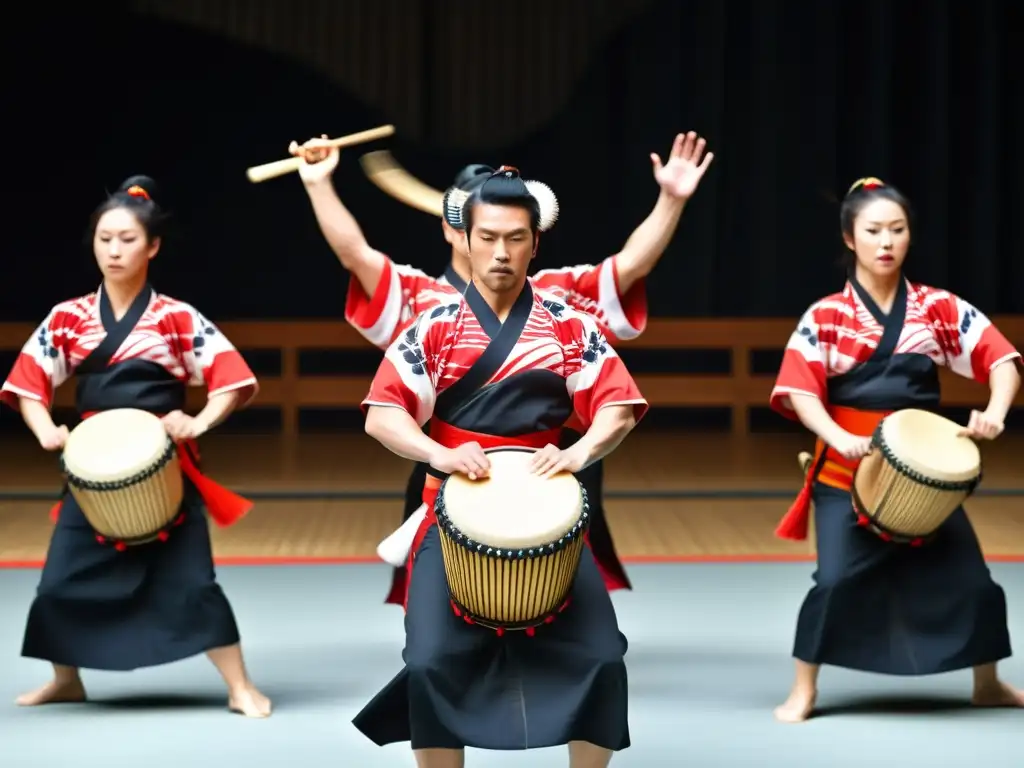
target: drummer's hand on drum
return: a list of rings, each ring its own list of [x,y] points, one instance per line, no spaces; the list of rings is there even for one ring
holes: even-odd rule
[[[834,440],[832,444],[832,448],[845,458],[852,461],[861,459],[867,455],[872,450],[872,438],[854,435],[849,433],[845,433],[844,437],[838,440]]]
[[[169,436],[176,442],[181,442],[197,438],[205,431],[200,423],[193,417],[177,409],[165,415],[161,420]]]
[[[583,467],[586,457],[579,452],[574,450],[575,446],[562,450],[555,445],[548,444],[534,455],[531,461],[531,468],[533,473],[545,477],[551,477],[562,471],[567,471],[573,473],[580,471]]]
[[[304,183],[311,184],[319,183],[330,177],[338,166],[340,151],[336,148],[329,146],[329,139],[325,133],[321,138],[313,138],[300,145],[293,141],[289,147],[289,153],[304,160],[298,171]]]
[[[430,461],[430,465],[436,469],[447,474],[458,473],[468,476],[471,481],[488,476],[490,461],[478,442],[467,442],[453,449],[446,449]]]
[[[1003,421],[985,412],[972,410],[968,425],[957,434],[974,439],[985,439],[992,440],[1001,435],[1004,429]]]
[[[41,431],[38,437],[39,443],[44,450],[51,451],[59,450],[64,447],[69,435],[69,431],[67,427],[63,425],[51,425]]]

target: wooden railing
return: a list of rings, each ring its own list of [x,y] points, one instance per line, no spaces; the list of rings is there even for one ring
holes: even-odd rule
[[[682,374],[640,374],[636,376],[639,387],[654,407],[731,408],[733,431],[738,434],[748,433],[750,408],[766,406],[775,375],[751,373],[751,352],[762,350],[782,350],[794,328],[794,319],[730,319],[698,320],[654,319],[640,338],[620,344],[622,349],[673,350],[729,350],[731,357],[731,373],[724,375]],[[293,438],[297,435],[299,410],[306,408],[355,408],[368,391],[369,374],[334,376],[299,376],[299,351],[322,350],[368,350],[371,346],[348,325],[337,321],[243,321],[221,323],[221,329],[241,351],[275,351],[281,355],[281,375],[261,378],[261,391],[256,404],[281,409],[283,436]],[[985,389],[976,383],[942,370],[943,403],[957,408],[985,403]],[[30,324],[0,324],[0,350],[10,352],[19,349],[36,329]],[[1024,316],[1008,316],[993,319],[1000,329],[1020,349],[1024,349]],[[73,404],[73,386],[64,386],[58,391],[56,405],[67,406]],[[190,393],[190,407],[200,407],[204,393],[198,390]],[[1017,396],[1016,406],[1024,406],[1024,392]]]

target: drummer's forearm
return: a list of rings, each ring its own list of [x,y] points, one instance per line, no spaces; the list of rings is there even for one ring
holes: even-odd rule
[[[830,416],[821,400],[816,396],[807,394],[791,393],[790,400],[794,411],[802,424],[828,445],[833,445],[841,441],[844,431]]]
[[[1005,360],[990,371],[989,384],[991,393],[986,412],[1000,421],[1004,421],[1012,406],[1021,384],[1021,378],[1017,368],[1017,360]]]
[[[19,397],[19,409],[25,423],[37,438],[56,427],[48,408],[41,401],[26,397]]]
[[[398,407],[380,406],[369,406],[365,423],[365,432],[392,452],[404,458],[421,463],[430,463],[444,447],[429,437],[406,410]]]
[[[236,409],[241,397],[241,390],[231,390],[210,395],[205,406],[196,416],[195,420],[201,428],[199,432],[206,433],[221,423]]]
[[[385,266],[386,257],[369,245],[358,223],[339,198],[330,178],[306,185],[306,189],[313,207],[315,216],[324,238],[344,268],[356,278],[367,295],[373,297]]]
[[[601,460],[617,448],[636,425],[633,405],[613,405],[601,408],[594,417],[590,427],[576,444],[586,455],[584,467]]]

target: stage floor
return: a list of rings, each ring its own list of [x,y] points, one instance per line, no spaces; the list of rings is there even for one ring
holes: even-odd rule
[[[772,536],[775,526],[802,483],[795,456],[811,445],[806,436],[795,434],[755,435],[740,439],[721,433],[640,431],[633,435],[606,463],[607,512],[620,554],[631,562],[740,559],[806,559],[813,551],[811,544],[784,542]],[[400,522],[401,498],[411,465],[361,433],[305,434],[294,446],[268,435],[212,434],[202,440],[206,473],[224,484],[255,499],[256,505],[250,516],[229,530],[214,529],[215,549],[221,561],[247,562],[320,560],[338,562],[375,562],[375,546]],[[46,513],[61,486],[56,456],[44,453],[29,437],[0,440],[0,563],[34,565],[44,556],[51,524]],[[982,446],[985,472],[982,488],[967,506],[989,557],[1024,560],[1024,435],[1009,435]]]
[[[371,766],[390,768],[414,765],[406,744],[377,748],[351,725],[352,716],[401,668],[402,610],[381,603],[389,576],[386,565],[330,566],[225,567],[218,574],[239,618],[252,677],[275,700],[276,712],[268,721],[251,721],[227,714],[224,690],[212,666],[202,658],[128,674],[85,673],[91,704],[20,709],[9,703],[19,692],[41,684],[47,673],[45,665],[18,657],[25,615],[39,575],[31,570],[0,570],[0,763],[6,768],[43,768],[90,763],[90,757],[107,765],[145,764],[154,768],[222,768],[226,766],[327,768]],[[1020,764],[1021,710],[974,710],[966,706],[970,691],[969,671],[918,679],[898,679],[826,669],[821,679],[822,716],[798,727],[774,723],[771,711],[786,696],[793,672],[790,651],[797,608],[810,584],[810,564],[690,564],[633,567],[634,592],[613,595],[621,627],[629,639],[630,723],[633,746],[615,757],[613,768],[697,768],[861,768],[866,765],[930,768],[972,765],[1005,768]],[[529,753],[469,753],[468,766],[561,768],[567,764],[564,748]],[[1024,564],[994,564],[993,574],[1009,593],[1011,631],[1018,642],[1024,634],[1024,613],[1013,609],[1024,592]],[[1020,655],[1001,665],[1007,680],[1024,686],[1024,659]]]

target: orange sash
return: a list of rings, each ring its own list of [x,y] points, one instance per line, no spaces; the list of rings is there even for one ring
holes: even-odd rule
[[[804,484],[796,499],[780,522],[775,532],[778,537],[798,541],[806,540],[808,534],[812,492],[814,481],[848,492],[852,486],[854,474],[859,463],[845,458],[819,438],[816,442],[814,458],[806,475]],[[830,416],[843,430],[858,436],[871,436],[881,421],[889,412],[864,411],[850,408],[832,406],[827,409]]]

